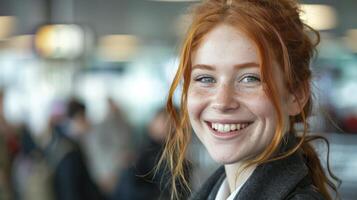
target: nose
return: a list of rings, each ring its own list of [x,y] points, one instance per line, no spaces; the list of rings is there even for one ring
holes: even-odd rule
[[[240,104],[239,103],[237,99],[235,99],[235,95],[234,90],[229,84],[223,84],[217,88],[214,98],[212,106],[215,109],[219,111],[224,112],[230,111],[238,109]]]

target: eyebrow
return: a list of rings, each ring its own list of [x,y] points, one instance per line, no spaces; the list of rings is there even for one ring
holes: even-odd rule
[[[250,67],[257,67],[261,66],[257,63],[253,62],[245,62],[247,63],[243,63],[234,65],[234,68],[237,69],[245,68]],[[203,69],[213,71],[215,71],[215,67],[211,65],[203,64],[197,64],[193,66],[192,65],[192,70],[197,69]]]

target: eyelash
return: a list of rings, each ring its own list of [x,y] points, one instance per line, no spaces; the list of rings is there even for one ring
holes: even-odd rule
[[[238,81],[241,83],[251,83],[252,81],[246,82],[244,82],[242,81],[248,78],[253,79],[255,79],[253,81],[255,82],[260,82],[261,81],[259,77],[255,75],[251,74],[249,74],[244,76]]]
[[[212,77],[205,75],[203,76],[199,76],[194,79],[196,82],[207,83],[214,83],[216,82],[213,77]],[[210,81],[206,80],[209,79],[210,79]]]

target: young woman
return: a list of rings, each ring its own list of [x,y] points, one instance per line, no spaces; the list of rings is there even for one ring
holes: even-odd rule
[[[173,176],[173,199],[181,199],[175,186],[179,182],[187,183],[183,171],[185,154],[189,143],[191,127],[204,145],[213,159],[223,165],[206,182],[199,191],[192,195],[192,199],[199,200],[211,199],[248,200],[270,199],[274,200],[285,199],[332,199],[328,191],[328,186],[335,188],[324,173],[317,155],[309,143],[313,136],[306,136],[307,128],[307,119],[311,110],[311,91],[310,87],[311,73],[309,66],[315,47],[320,39],[318,33],[300,20],[298,2],[291,0],[208,0],[196,6],[193,11],[193,21],[184,41],[179,68],[170,90],[167,106],[174,122],[176,131],[169,136],[166,146],[165,155]],[[180,83],[183,84],[180,113],[174,111],[172,98],[175,90]],[[300,135],[293,129],[296,122],[304,123],[304,131]],[[314,34],[317,42],[313,42],[308,33]]]

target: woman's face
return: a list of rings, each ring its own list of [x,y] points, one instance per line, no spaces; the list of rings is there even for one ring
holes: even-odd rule
[[[261,80],[259,64],[260,62],[255,44],[239,31],[231,26],[222,24],[216,27],[206,35],[198,48],[192,55],[192,70],[190,84],[188,92],[188,111],[191,124],[198,137],[207,149],[214,160],[223,164],[232,164],[252,157],[263,151],[266,146],[270,143],[275,132],[277,119],[276,112],[271,102],[265,92]],[[283,94],[284,88],[282,82],[280,72],[276,66],[275,80],[278,85],[280,93]],[[282,105],[283,112],[287,109],[286,105]],[[284,102],[283,96],[281,101]]]

